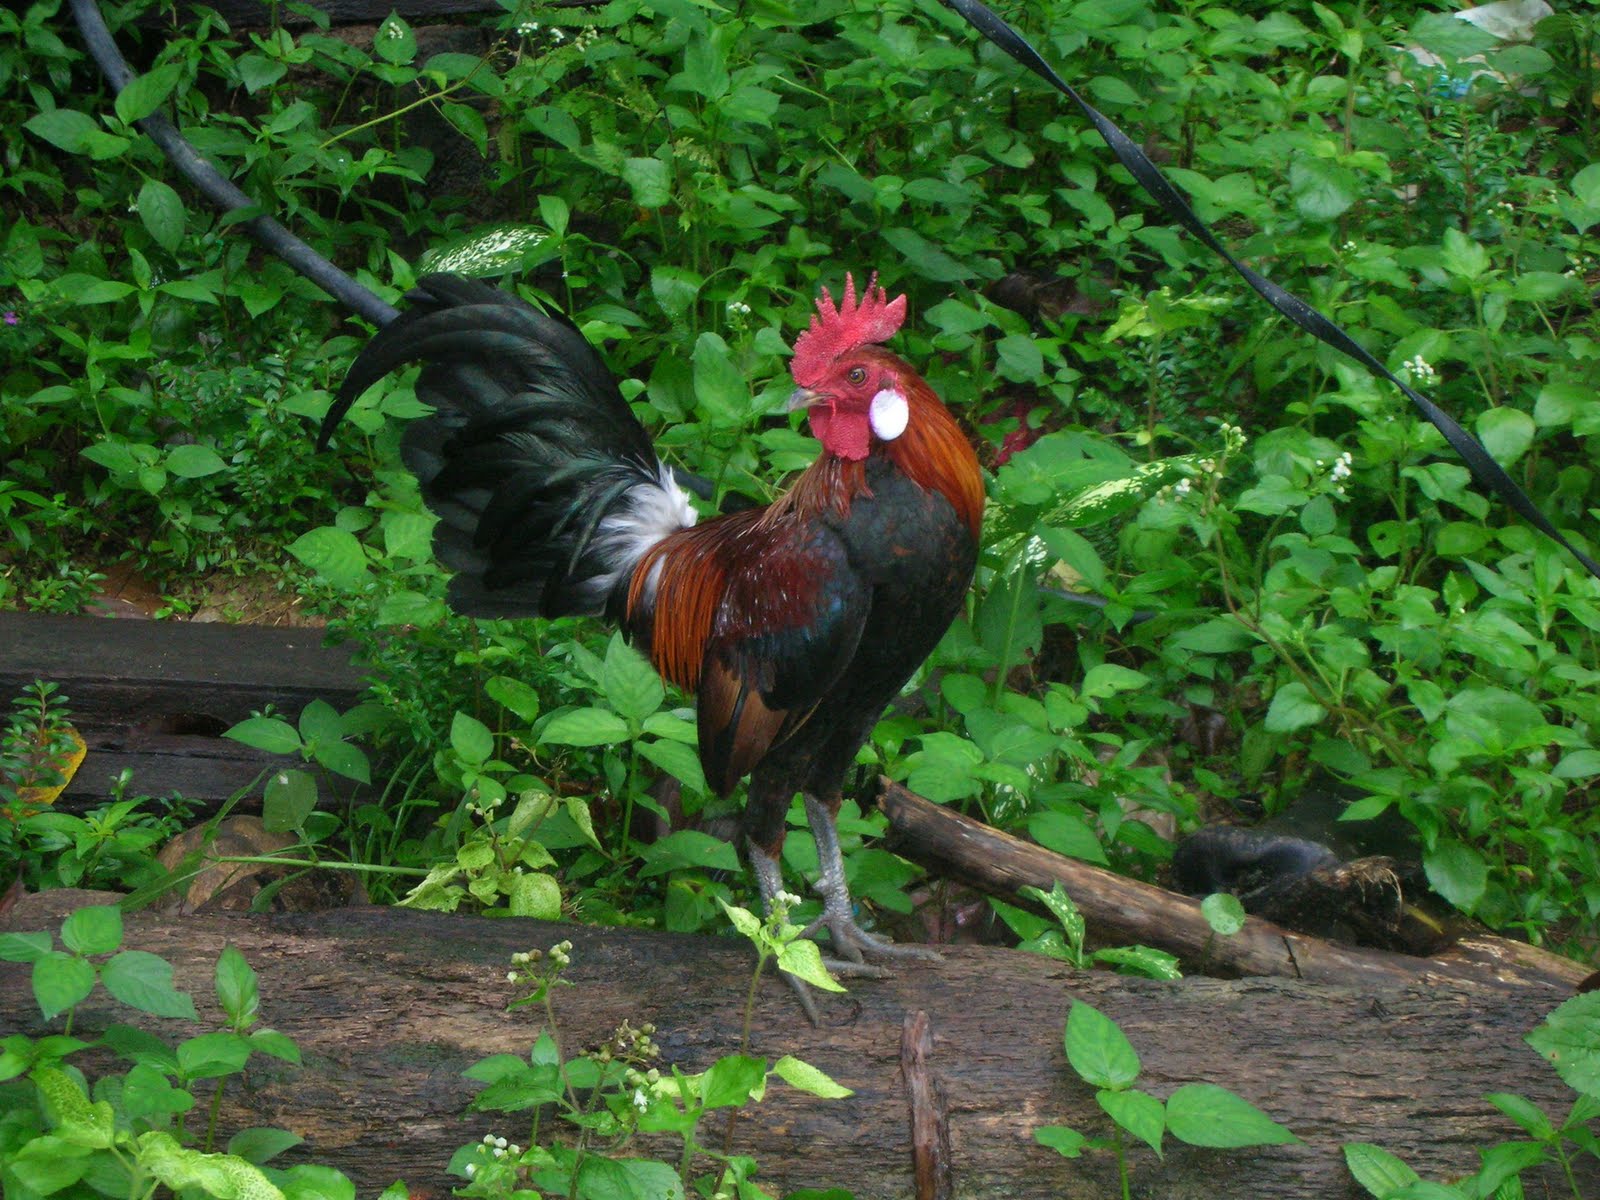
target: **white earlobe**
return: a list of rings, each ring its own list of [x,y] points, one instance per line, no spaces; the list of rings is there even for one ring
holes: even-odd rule
[[[905,396],[894,390],[886,388],[876,393],[872,399],[869,412],[870,424],[875,435],[882,440],[891,441],[901,436],[907,426],[909,415],[908,405]]]

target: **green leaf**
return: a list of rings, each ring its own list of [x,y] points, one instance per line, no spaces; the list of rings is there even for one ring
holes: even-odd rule
[[[301,830],[306,820],[315,809],[318,797],[318,789],[315,777],[305,770],[281,770],[269,776],[264,786],[262,820],[264,830],[273,833],[286,833]]]
[[[1289,168],[1290,190],[1296,208],[1303,216],[1320,221],[1331,221],[1347,211],[1359,197],[1359,180],[1352,170],[1326,159],[1301,156],[1292,161]]]
[[[165,101],[181,77],[182,65],[175,63],[169,63],[131,80],[116,97],[115,110],[119,119],[130,124],[154,113]]]
[[[1030,836],[1040,845],[1052,851],[1088,862],[1104,865],[1109,861],[1094,829],[1081,817],[1055,809],[1046,809],[1033,813],[1028,819],[1027,826]]]
[[[1346,1164],[1352,1175],[1373,1197],[1384,1200],[1393,1193],[1418,1181],[1420,1177],[1399,1158],[1378,1146],[1362,1143],[1350,1143],[1343,1146]]]
[[[557,713],[544,725],[539,738],[540,744],[551,744],[581,746],[620,744],[628,738],[628,726],[617,714],[604,709],[589,707]]]
[[[252,717],[236,724],[225,732],[224,736],[265,752],[276,754],[295,754],[301,749],[302,743],[300,735],[294,727],[284,720],[270,717]]]
[[[20,932],[18,933],[0,933],[0,961],[15,962],[34,962],[50,953],[53,942],[51,935],[44,932]]]
[[[175,989],[173,983],[173,968],[166,960],[152,953],[136,950],[128,950],[116,955],[105,964],[101,973],[102,982],[110,994],[123,1003],[156,1016],[198,1019],[190,994]]]
[[[1275,692],[1263,724],[1266,731],[1274,733],[1288,733],[1313,725],[1324,719],[1325,711],[1321,705],[1314,700],[1305,684],[1295,681],[1282,686]]]
[[[359,590],[370,578],[364,549],[354,535],[333,526],[322,526],[304,533],[286,548],[292,555],[338,590],[349,592]]]
[[[64,921],[61,928],[61,940],[68,949],[83,955],[107,954],[119,947],[123,934],[122,912],[116,906],[90,906],[75,910]]]
[[[701,1077],[700,1096],[706,1109],[742,1106],[751,1096],[764,1082],[766,1073],[766,1060],[757,1057],[735,1054],[719,1058]]]
[[[486,694],[521,720],[530,724],[540,712],[540,698],[536,690],[521,681],[507,676],[497,675],[490,678],[484,687]]]
[[[237,1031],[242,1030],[255,1022],[259,1012],[259,989],[257,975],[237,948],[231,944],[226,946],[219,957],[215,970],[215,987],[219,1005]]]
[[[1463,912],[1470,914],[1485,894],[1488,880],[1487,864],[1477,849],[1455,840],[1443,840],[1424,854],[1424,869],[1430,885],[1444,898]]]
[[[1079,694],[1086,698],[1102,698],[1126,691],[1138,690],[1149,685],[1149,677],[1141,672],[1112,663],[1102,663],[1091,668],[1086,672]]]
[[[24,123],[25,129],[67,153],[80,153],[84,151],[89,136],[101,132],[99,125],[86,114],[71,109],[58,109],[47,112],[39,113]]]
[[[972,277],[973,271],[919,232],[910,228],[900,227],[883,230],[882,236],[917,274],[933,282],[948,283],[963,281]]]
[[[749,381],[734,360],[731,350],[723,339],[715,333],[705,332],[697,338],[692,357],[693,385],[696,402],[717,424],[736,425],[742,423],[752,411]]]
[[[251,1045],[248,1039],[230,1031],[217,1031],[198,1035],[179,1043],[176,1048],[181,1078],[190,1080],[220,1077],[237,1073],[242,1070],[251,1052]]]
[[[132,1118],[158,1117],[191,1111],[195,1103],[193,1094],[174,1086],[163,1071],[149,1063],[137,1063],[124,1076],[120,1105],[125,1115]]]
[[[545,872],[525,872],[505,877],[502,882],[510,915],[550,921],[557,920],[561,914],[561,891],[556,879]]]
[[[820,1069],[793,1056],[785,1055],[773,1065],[772,1072],[793,1087],[824,1099],[838,1099],[855,1094],[852,1090],[841,1085]]]
[[[147,180],[141,187],[136,203],[141,220],[155,241],[167,251],[175,251],[181,243],[184,234],[186,217],[184,205],[178,194],[171,186],[160,180]],[[223,465],[219,458],[217,470]]]
[[[183,1147],[172,1135],[160,1130],[153,1130],[138,1136],[136,1160],[141,1171],[175,1192],[194,1191],[201,1194],[229,1200],[284,1200],[284,1193],[267,1179],[260,1169],[240,1157],[204,1152]],[[297,1200],[311,1200],[317,1193],[297,1189]]]
[[[300,1136],[286,1130],[267,1127],[255,1127],[241,1130],[233,1135],[227,1143],[226,1152],[260,1166],[285,1151],[303,1143]],[[408,1194],[401,1200],[407,1200]]]
[[[777,966],[809,985],[828,992],[842,993],[846,990],[828,971],[822,959],[820,948],[808,938],[797,937],[781,947],[777,955]]]
[[[665,206],[672,200],[672,182],[669,166],[658,158],[631,157],[624,160],[621,167],[621,175],[631,188],[634,202],[642,208],[659,208]]]
[[[619,631],[613,635],[606,652],[601,683],[606,699],[620,715],[634,721],[641,721],[659,709],[665,698],[665,690],[660,678],[647,659],[627,643]]]
[[[1034,1131],[1034,1138],[1039,1144],[1055,1150],[1064,1157],[1078,1158],[1088,1146],[1089,1139],[1083,1134],[1071,1128],[1062,1126],[1042,1126]]]
[[[1521,410],[1507,407],[1495,407],[1487,410],[1479,415],[1476,422],[1476,433],[1490,454],[1503,466],[1509,466],[1517,461],[1532,445],[1535,429],[1533,418]]]
[[[33,962],[31,981],[35,998],[44,1017],[50,1019],[73,1007],[87,997],[93,989],[96,977],[95,967],[86,960],[58,951],[52,951]]]
[[[1072,1001],[1063,1041],[1069,1063],[1080,1077],[1098,1089],[1124,1090],[1137,1078],[1141,1065],[1137,1054],[1126,1037],[1114,1022],[1096,1009],[1079,1001]]]
[[[1206,897],[1201,904],[1201,912],[1214,932],[1223,936],[1231,936],[1239,932],[1244,926],[1246,919],[1245,909],[1237,897],[1228,893],[1216,893]]]
[[[450,742],[452,749],[466,762],[474,766],[480,766],[493,756],[494,748],[494,736],[487,726],[467,714],[458,711],[453,714],[451,727]]]
[[[1165,1127],[1165,1110],[1161,1100],[1136,1088],[1123,1091],[1098,1090],[1096,1100],[1109,1117],[1126,1131],[1150,1146],[1162,1158],[1162,1140]]]
[[[41,1064],[31,1072],[46,1117],[56,1135],[70,1145],[92,1149],[104,1149],[112,1144],[115,1134],[115,1117],[111,1104],[104,1101],[92,1102],[74,1077],[58,1067]]]
[[[699,830],[679,830],[640,850],[645,860],[639,874],[646,878],[684,868],[736,871],[740,869],[737,851],[731,843]]]
[[[375,31],[373,48],[374,52],[388,63],[394,65],[406,65],[414,62],[417,52],[417,43],[415,34],[409,25],[396,14],[391,13]]]
[[[1545,1021],[1528,1035],[1525,1041],[1549,1061],[1567,1084],[1584,1095],[1600,1100],[1600,992],[1589,992],[1571,998],[1555,1009]]]
[[[704,777],[698,753],[694,747],[680,742],[667,740],[638,743],[637,748],[641,756],[665,770],[694,792],[704,793],[710,790]]]
[[[662,311],[674,322],[683,321],[698,295],[703,279],[699,274],[685,267],[671,266],[654,266],[651,271],[651,290]]]
[[[1490,262],[1487,249],[1454,227],[1449,227],[1443,235],[1443,247],[1440,262],[1446,271],[1463,279],[1472,280],[1479,278],[1489,269]]]
[[[22,1144],[6,1163],[7,1172],[22,1186],[41,1196],[53,1194],[69,1187],[80,1180],[89,1167],[94,1150],[71,1143],[63,1138],[47,1134],[33,1137]]]
[[[1225,1088],[1207,1082],[1180,1086],[1167,1100],[1167,1127],[1174,1137],[1191,1145],[1216,1148],[1237,1148],[1246,1146],[1296,1143],[1300,1139],[1245,1100]]]

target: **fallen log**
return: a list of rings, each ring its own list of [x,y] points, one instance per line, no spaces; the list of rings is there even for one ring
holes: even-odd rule
[[[838,1186],[865,1200],[914,1196],[912,1123],[925,1150],[948,1138],[947,1170],[956,1196],[1095,1200],[1117,1192],[1114,1163],[1104,1154],[1070,1161],[1034,1143],[1033,1130],[1048,1123],[1109,1132],[1092,1091],[1067,1070],[1060,1036],[1071,1000],[1088,1002],[1118,1021],[1144,1060],[1140,1084],[1162,1097],[1186,1081],[1227,1085],[1292,1129],[1304,1144],[1220,1153],[1168,1142],[1164,1161],[1138,1149],[1130,1155],[1136,1194],[1172,1200],[1319,1200],[1352,1194],[1339,1146],[1348,1140],[1380,1143],[1433,1179],[1476,1169],[1476,1147],[1519,1135],[1481,1096],[1490,1091],[1519,1091],[1550,1112],[1564,1112],[1570,1093],[1521,1038],[1571,991],[1535,985],[1499,989],[1442,979],[1350,988],[1283,979],[1150,981],[1071,969],[1047,958],[992,947],[960,946],[889,979],[852,982],[846,998],[824,997],[822,1027],[807,1027],[783,983],[767,978],[757,993],[750,1052],[769,1057],[798,1054],[856,1091],[852,1098],[826,1102],[777,1085],[737,1122],[732,1151],[756,1157],[768,1190]],[[565,1046],[597,1045],[624,1019],[655,1022],[666,1060],[692,1072],[736,1049],[752,956],[739,941],[360,907],[297,915],[128,916],[125,945],[164,955],[210,1019],[210,973],[224,944],[236,944],[260,974],[262,1020],[300,1043],[303,1068],[265,1060],[223,1096],[222,1128],[280,1125],[307,1138],[291,1157],[333,1165],[355,1178],[363,1197],[402,1177],[414,1188],[444,1189],[449,1154],[488,1131],[516,1135],[525,1120],[463,1112],[475,1088],[460,1072],[489,1053],[526,1054],[538,1030],[527,1009],[508,1014],[505,974],[512,952],[571,939],[573,963],[556,1001]],[[21,964],[0,964],[0,1031],[42,1032]],[[24,898],[2,921],[10,929],[50,929],[73,904],[72,894]],[[73,1031],[82,1037],[130,1014],[98,993],[78,1009]],[[1588,1195],[1600,1194],[1600,1172],[1589,1162],[1578,1179]],[[908,1014],[925,1013],[927,1036],[901,1034]],[[167,1036],[189,1036],[194,1027],[164,1021]]]
[[[1509,987],[1532,985],[1571,989],[1592,969],[1525,944],[1486,935],[1465,936],[1445,950],[1426,959],[1384,950],[1345,946],[1250,917],[1239,934],[1217,937],[1201,913],[1199,901],[1053,852],[973,820],[884,779],[876,803],[890,820],[885,842],[891,850],[937,873],[960,879],[988,893],[1030,904],[1020,891],[1029,885],[1048,891],[1056,881],[1077,904],[1096,940],[1113,945],[1144,944],[1176,954],[1190,971],[1245,976],[1279,976],[1312,982],[1370,988],[1453,982]]]

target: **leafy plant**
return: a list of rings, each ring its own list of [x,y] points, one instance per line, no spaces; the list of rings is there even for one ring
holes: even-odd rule
[[[103,906],[78,909],[61,924],[58,950],[50,933],[0,933],[0,960],[31,963],[32,990],[46,1021],[65,1014],[63,1032],[35,1038],[16,1033],[0,1040],[0,1179],[9,1195],[47,1195],[64,1192],[119,1198],[152,1194],[159,1188],[229,1200],[245,1193],[268,1200],[287,1194],[336,1199],[351,1194],[349,1181],[332,1169],[304,1165],[282,1170],[263,1165],[301,1139],[280,1129],[241,1130],[217,1150],[217,1119],[224,1087],[256,1052],[296,1064],[300,1054],[289,1037],[259,1027],[259,993],[255,974],[235,947],[224,948],[215,970],[216,995],[224,1027],[173,1042],[126,1024],[107,1027],[98,1040],[130,1064],[126,1071],[101,1073],[92,1083],[70,1059],[96,1046],[71,1035],[75,1011],[99,984],[116,1000],[142,1013],[170,1019],[197,1020],[192,997],[175,986],[172,967],[154,953],[120,949],[123,932],[120,910]],[[187,1119],[207,1085],[212,1091],[203,1134],[188,1128]]]
[[[1565,1118],[1559,1123],[1526,1097],[1513,1093],[1494,1093],[1483,1098],[1523,1130],[1524,1140],[1502,1142],[1479,1151],[1483,1165],[1471,1175],[1448,1183],[1425,1182],[1398,1157],[1367,1142],[1344,1145],[1346,1163],[1356,1181],[1378,1200],[1483,1200],[1522,1197],[1521,1174],[1545,1164],[1559,1164],[1575,1200],[1581,1200],[1583,1193],[1573,1167],[1579,1158],[1600,1158],[1600,1138],[1596,1135],[1595,1122],[1600,1119],[1600,994],[1591,992],[1570,998],[1551,1013],[1525,1040],[1558,1071],[1577,1094]]]
[[[1295,1135],[1231,1091],[1211,1083],[1182,1084],[1164,1101],[1133,1086],[1142,1068],[1137,1054],[1117,1024],[1093,1007],[1074,1000],[1066,1024],[1064,1043],[1069,1065],[1082,1080],[1096,1088],[1096,1101],[1114,1124],[1110,1137],[1091,1137],[1065,1126],[1042,1126],[1033,1133],[1037,1141],[1072,1159],[1092,1150],[1110,1150],[1116,1158],[1123,1200],[1132,1195],[1127,1155],[1132,1139],[1147,1145],[1161,1158],[1166,1133],[1192,1146],[1223,1149],[1299,1142]]]

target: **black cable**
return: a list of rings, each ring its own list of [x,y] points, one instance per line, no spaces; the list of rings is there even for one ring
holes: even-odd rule
[[[396,318],[399,312],[269,216],[259,215],[238,222],[253,238],[353,312],[381,327]],[[224,214],[257,207],[254,202],[210,164],[164,115],[156,113],[135,122],[161,149],[174,166]],[[115,93],[120,93],[134,77],[105,24],[95,0],[70,0],[73,16],[89,50]]]
[[[1502,499],[1533,526],[1569,551],[1594,576],[1600,579],[1600,563],[1578,549],[1554,527],[1523,490],[1490,455],[1482,443],[1445,412],[1397,377],[1336,323],[1304,301],[1240,262],[1196,215],[1181,192],[1160,171],[1138,145],[1059,76],[1016,30],[979,0],[941,0],[1007,54],[1074,101],[1099,132],[1115,155],[1166,213],[1227,262],[1269,304],[1298,327],[1367,368],[1373,374],[1394,384],[1441,433],[1464,461],[1476,479]]]

